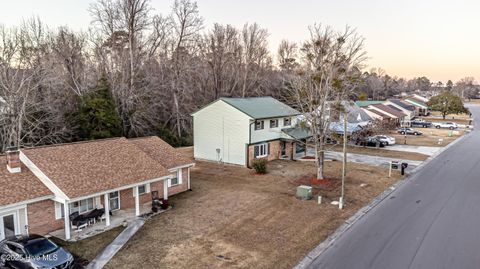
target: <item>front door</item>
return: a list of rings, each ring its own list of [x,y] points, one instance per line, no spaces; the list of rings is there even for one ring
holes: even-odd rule
[[[6,215],[0,215],[0,240],[2,240],[8,237],[18,234],[17,225],[16,214],[10,214]]]
[[[113,211],[113,210],[117,210],[120,209],[120,199],[119,192],[117,191],[115,192],[113,192],[109,193],[109,199],[110,205],[109,203],[110,208],[109,209]]]
[[[281,143],[281,157],[285,156],[286,154],[286,142],[284,141],[279,142]]]

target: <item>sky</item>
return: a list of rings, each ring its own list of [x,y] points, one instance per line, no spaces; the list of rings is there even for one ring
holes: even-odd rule
[[[276,52],[278,45],[283,38],[300,43],[308,37],[308,26],[318,22],[341,30],[347,25],[356,28],[357,32],[365,38],[365,47],[369,58],[367,62],[368,68],[379,67],[383,69],[390,75],[408,78],[427,76],[432,82],[441,81],[445,83],[449,79],[455,82],[464,77],[471,76],[480,81],[480,0],[401,0],[277,0],[197,0],[200,12],[205,21],[205,26],[208,30],[214,23],[229,24],[239,27],[246,23],[256,22],[269,31],[269,43],[272,53]],[[66,25],[76,30],[86,29],[90,26],[91,18],[87,10],[90,0],[0,0],[0,23],[9,26],[19,24],[25,17],[38,16],[51,27]],[[168,14],[174,0],[152,0],[153,13]]]

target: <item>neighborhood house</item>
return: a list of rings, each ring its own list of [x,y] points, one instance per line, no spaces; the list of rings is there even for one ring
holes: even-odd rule
[[[194,155],[195,159],[220,162],[241,165],[249,167],[254,159],[263,158],[270,160],[282,158],[293,159],[298,147],[300,151],[302,143],[297,141],[305,141],[309,136],[307,131],[297,125],[297,116],[302,113],[271,97],[252,97],[250,98],[221,98],[192,114],[194,126]]]
[[[157,194],[161,198],[167,199],[171,195],[190,189],[190,168],[194,165],[193,161],[183,156],[168,144],[156,136],[135,139],[117,138],[40,147],[9,150],[0,160],[0,240],[12,235],[34,233],[45,235],[59,230],[66,240],[71,239],[71,231],[79,230],[78,223],[72,223],[72,216],[84,215],[101,208],[105,212],[101,217],[104,226],[111,226],[111,221],[121,212],[128,212],[133,216],[139,216],[152,200],[152,194]]]

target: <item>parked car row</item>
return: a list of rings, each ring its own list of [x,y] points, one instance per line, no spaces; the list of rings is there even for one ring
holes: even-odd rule
[[[389,136],[383,135],[374,135],[376,136],[372,136],[364,138],[358,138],[355,142],[356,145],[370,147],[383,147],[396,144],[395,143],[395,138]]]
[[[432,123],[432,126],[438,129],[441,128],[446,128],[451,130],[459,128],[458,127],[458,125],[456,123],[452,122],[434,122],[436,123]]]
[[[412,128],[411,128],[404,127],[399,129],[398,128],[397,133],[399,133],[403,135],[422,135],[422,132],[419,131]]]

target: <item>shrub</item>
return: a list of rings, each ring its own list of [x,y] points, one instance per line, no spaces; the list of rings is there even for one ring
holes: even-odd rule
[[[267,173],[267,160],[265,159],[255,159],[252,163],[252,167],[255,169],[256,173],[260,174],[264,174]]]

